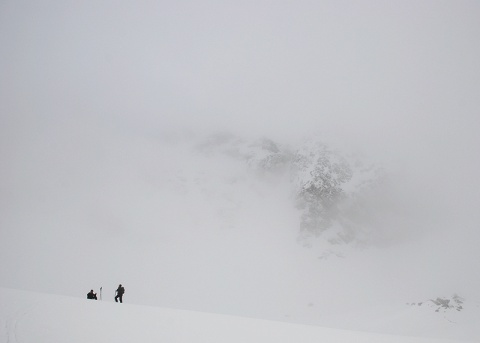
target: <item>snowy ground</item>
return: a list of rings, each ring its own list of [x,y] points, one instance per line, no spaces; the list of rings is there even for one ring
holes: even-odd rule
[[[328,328],[223,315],[171,309],[125,304],[118,304],[106,301],[94,301],[70,297],[50,295],[1,288],[0,297],[0,342],[11,343],[45,343],[128,342],[206,342],[210,343],[223,342],[233,343],[238,342],[340,342],[424,343],[431,342],[458,342],[463,340],[455,339],[451,340],[371,333]]]

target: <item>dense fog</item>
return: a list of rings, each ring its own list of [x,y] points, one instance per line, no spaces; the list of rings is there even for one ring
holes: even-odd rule
[[[480,71],[478,47],[480,4],[469,1],[324,2],[292,2],[96,1],[2,1],[0,7],[0,286],[82,296],[90,289],[102,286],[109,301],[119,282],[127,288],[125,300],[131,302],[299,321],[314,322],[323,315],[392,302],[415,301],[455,292],[473,298],[480,285],[478,265],[480,156],[478,149]],[[299,241],[299,212],[283,177],[259,178],[245,163],[221,153],[199,149],[213,135],[226,132],[249,142],[264,138],[295,147],[307,137],[319,137],[335,150],[356,153],[385,171],[388,182],[365,203],[377,218],[374,238],[366,247],[343,246],[342,255],[321,258],[328,246],[306,247]]]

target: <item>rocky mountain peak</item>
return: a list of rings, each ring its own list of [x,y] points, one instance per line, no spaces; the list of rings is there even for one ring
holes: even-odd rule
[[[288,183],[289,193],[292,205],[298,212],[298,222],[299,242],[306,246],[313,246],[320,240],[336,245],[355,245],[368,243],[368,237],[370,228],[368,219],[372,214],[364,200],[370,190],[380,186],[384,173],[380,168],[372,164],[368,164],[356,156],[343,153],[330,148],[328,144],[315,137],[306,139],[298,146],[288,146],[267,138],[263,138],[249,141],[231,134],[223,133],[209,136],[196,146],[199,152],[210,156],[214,154],[223,156],[244,164],[246,173],[253,173],[264,180],[275,178],[280,182]]]

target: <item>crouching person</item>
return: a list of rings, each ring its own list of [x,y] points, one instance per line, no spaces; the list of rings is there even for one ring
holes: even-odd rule
[[[90,299],[97,300],[97,296],[95,292],[92,290],[88,293],[87,294],[87,299]]]

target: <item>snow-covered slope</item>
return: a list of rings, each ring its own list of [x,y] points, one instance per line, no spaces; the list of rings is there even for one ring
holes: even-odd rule
[[[0,293],[0,343],[72,343],[107,342],[118,343],[142,342],[211,343],[260,342],[265,343],[328,342],[349,343],[354,342],[377,343],[423,343],[460,342],[456,340],[443,340],[414,337],[376,334],[286,323],[206,313],[123,304],[33,293],[1,288]]]

